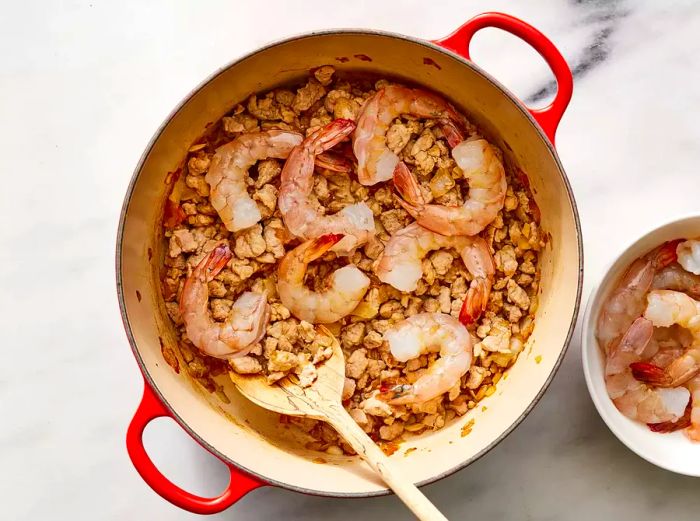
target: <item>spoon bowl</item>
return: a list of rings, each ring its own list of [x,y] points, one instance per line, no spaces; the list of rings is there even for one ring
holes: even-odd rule
[[[316,380],[309,387],[301,387],[296,376],[287,376],[275,384],[269,384],[264,376],[254,375],[243,375],[233,372],[229,372],[230,377],[242,395],[260,407],[282,414],[311,418],[329,423],[357,453],[386,483],[419,519],[425,521],[448,521],[415,485],[394,469],[389,459],[367,434],[358,426],[342,405],[342,393],[345,377],[345,364],[343,352],[337,339],[326,327],[318,325],[317,332],[332,337],[332,356],[318,367]]]
[[[294,416],[302,416],[326,421],[326,408],[332,406],[342,406],[341,402],[345,376],[345,367],[344,356],[339,342],[326,327],[321,325],[316,328],[320,333],[330,336],[333,340],[332,346],[333,354],[329,359],[317,367],[317,378],[310,387],[300,387],[298,378],[294,375],[287,376],[274,385],[269,384],[264,376],[239,374],[232,371],[228,374],[241,394],[254,403],[266,409],[282,414]]]

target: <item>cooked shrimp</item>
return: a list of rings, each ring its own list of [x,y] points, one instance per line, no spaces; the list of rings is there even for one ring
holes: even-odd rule
[[[210,200],[227,229],[233,232],[250,227],[262,219],[257,205],[248,194],[246,186],[247,172],[257,161],[268,158],[287,158],[292,149],[302,141],[302,136],[298,133],[280,130],[271,130],[267,131],[242,134],[230,142],[218,148],[212,159],[210,168],[205,177],[211,188]]]
[[[676,261],[676,241],[670,241],[653,250],[646,255],[634,261],[622,277],[618,284],[604,303],[598,320],[596,336],[606,354],[613,343],[625,333],[635,319],[641,316],[645,307],[645,297],[651,286],[656,272]]]
[[[384,340],[388,343],[392,356],[399,361],[404,362],[432,352],[439,352],[439,356],[413,384],[403,384],[397,385],[388,390],[387,400],[390,404],[397,405],[426,402],[450,390],[470,368],[472,360],[472,340],[467,328],[451,315],[440,313],[420,313],[409,317],[384,332]]]
[[[319,258],[343,237],[330,234],[306,242],[287,253],[280,263],[278,273],[278,291],[281,301],[297,318],[312,323],[333,323],[350,314],[360,302],[369,286],[371,280],[354,265],[350,264],[338,269],[331,275],[328,288],[320,292],[314,292],[303,285],[309,263]]]
[[[700,240],[687,240],[680,243],[677,248],[678,262],[685,270],[696,275],[700,275]]]
[[[700,441],[700,375],[697,375],[687,383],[691,396],[691,402],[692,404],[690,412],[690,425],[685,432],[690,439],[694,441]]]
[[[460,142],[452,151],[452,156],[463,173],[469,185],[468,199],[460,206],[445,206],[433,203],[427,204],[418,181],[402,161],[396,166],[393,176],[395,186],[400,195],[399,202],[422,226],[446,235],[476,235],[492,222],[504,205],[507,186],[503,165],[493,146],[483,139],[475,139]]]
[[[387,147],[386,134],[394,119],[403,114],[409,114],[416,117],[437,119],[443,122],[450,122],[458,126],[464,126],[464,119],[447,101],[428,91],[395,85],[391,85],[379,90],[365,102],[357,121],[357,127],[353,139],[353,147],[358,163],[358,179],[362,185],[371,185],[391,179],[395,168],[400,158]]]
[[[630,365],[634,376],[640,381],[660,387],[676,387],[683,384],[700,372],[700,303],[684,293],[670,290],[652,290],[647,297],[647,306],[643,316],[655,326],[660,327],[667,327],[676,324],[686,328],[691,334],[694,342],[682,354],[666,367],[662,368],[649,362],[638,361]]]
[[[347,252],[368,241],[374,234],[374,219],[371,209],[363,202],[349,205],[333,215],[322,215],[309,199],[313,189],[314,161],[317,155],[329,149],[342,140],[354,130],[355,126],[353,120],[336,119],[308,137],[290,153],[281,174],[281,182],[278,200],[278,206],[287,227],[292,234],[303,239],[314,239],[327,234],[344,234],[344,240],[335,247],[335,251]]]
[[[674,263],[659,271],[655,276],[652,283],[652,289],[664,289],[684,292],[695,298],[700,298],[700,275],[696,275],[685,270],[679,265]]]
[[[629,418],[646,423],[674,422],[683,416],[691,394],[684,388],[653,388],[635,379],[628,365],[640,360],[653,333],[653,324],[645,318],[639,317],[631,325],[619,341],[611,346],[606,356],[605,378],[608,394],[619,411]]]
[[[413,223],[394,233],[386,244],[375,271],[379,279],[401,291],[407,292],[414,291],[423,274],[422,267],[422,260],[431,251],[443,248],[454,248],[460,255],[467,269],[473,278],[470,284],[460,315],[460,320],[467,325],[477,320],[487,305],[495,272],[494,261],[488,246],[482,238],[478,237],[455,236],[449,237],[432,232],[416,223]]]
[[[219,358],[233,358],[246,355],[250,350],[263,336],[270,317],[270,309],[266,295],[252,292],[245,292],[236,300],[226,321],[221,323],[212,320],[208,308],[209,291],[208,284],[223,268],[233,255],[227,244],[219,244],[206,256],[199,263],[185,282],[180,301],[180,309],[187,336],[198,349],[208,355]]]

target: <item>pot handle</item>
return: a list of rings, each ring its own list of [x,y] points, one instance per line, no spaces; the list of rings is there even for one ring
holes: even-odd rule
[[[550,105],[541,109],[528,109],[550,140],[554,144],[557,127],[571,98],[573,89],[573,79],[571,71],[563,56],[552,42],[538,30],[521,20],[506,14],[494,12],[488,12],[476,16],[468,21],[451,34],[433,42],[470,60],[469,47],[472,39],[476,32],[484,28],[491,27],[499,28],[518,37],[530,45],[544,58],[554,74],[557,84],[557,92],[554,99]]]
[[[226,509],[236,502],[248,492],[266,484],[229,465],[230,480],[225,490],[218,497],[206,498],[192,494],[182,489],[173,483],[158,470],[146,452],[142,442],[142,434],[147,424],[152,420],[159,417],[171,417],[171,413],[165,408],[147,383],[145,383],[143,397],[129,425],[126,436],[126,444],[128,453],[133,465],[146,483],[159,495],[174,505],[191,512],[199,514],[212,514],[220,512]]]

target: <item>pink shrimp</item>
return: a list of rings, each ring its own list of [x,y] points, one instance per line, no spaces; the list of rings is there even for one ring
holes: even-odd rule
[[[645,297],[651,287],[654,277],[658,271],[676,261],[675,249],[678,241],[672,241],[666,243],[633,262],[602,306],[597,325],[596,336],[606,354],[610,348],[628,329],[636,318],[641,316],[645,307]]]
[[[675,325],[667,328],[663,327],[655,327],[653,336],[646,349],[642,359],[659,367],[664,368],[671,364],[674,360],[681,356],[685,350],[692,344],[693,338],[689,331],[679,326]]]
[[[342,155],[328,151],[317,155],[315,161],[315,167],[332,172],[348,173],[352,171],[353,167],[353,163],[352,160]]]
[[[696,375],[693,379],[689,381],[687,385],[691,395],[692,406],[690,412],[690,425],[685,431],[687,436],[693,441],[700,441],[700,376]]]
[[[653,324],[648,320],[640,316],[630,326],[620,339],[611,346],[606,356],[605,377],[608,394],[619,411],[629,418],[648,423],[676,422],[683,416],[690,397],[688,390],[684,388],[653,388],[635,379],[628,365],[640,360],[653,333]]]
[[[362,299],[370,285],[370,279],[355,265],[349,264],[335,271],[329,278],[329,285],[324,291],[315,292],[305,286],[304,281],[309,263],[319,258],[341,239],[341,235],[328,234],[305,242],[286,254],[279,266],[277,287],[281,302],[298,318],[314,324],[324,324],[336,322],[351,313]]]
[[[358,118],[357,128],[353,138],[353,148],[358,161],[358,181],[364,185],[371,185],[391,179],[395,168],[399,161],[399,157],[386,146],[386,134],[393,120],[402,114],[408,114],[421,118],[430,118],[460,126],[464,126],[464,119],[447,101],[428,91],[396,85],[390,85],[380,90],[366,101]]]
[[[687,382],[686,386],[690,393],[690,399],[682,417],[675,421],[671,421],[656,423],[651,423],[647,425],[653,432],[664,433],[674,432],[678,430],[685,429],[686,436],[692,441],[700,441],[700,375],[697,375]]]
[[[302,141],[302,136],[298,133],[280,130],[270,130],[268,131],[243,134],[217,149],[205,178],[211,188],[210,200],[227,229],[233,232],[253,226],[261,219],[261,214],[255,202],[248,194],[246,184],[247,172],[257,161],[267,158],[287,158],[292,149]]]
[[[460,320],[465,324],[470,324],[476,321],[485,309],[488,301],[495,272],[494,260],[486,242],[481,237],[446,236],[435,233],[416,223],[413,223],[394,233],[387,243],[377,265],[376,274],[381,281],[389,284],[401,291],[408,292],[415,290],[418,282],[423,275],[422,260],[431,251],[443,248],[454,248],[460,255],[467,269],[473,277],[460,314]]]
[[[464,325],[450,315],[442,313],[420,313],[409,317],[384,332],[384,339],[388,344],[393,357],[402,362],[419,357],[420,355],[438,351],[439,356],[413,384],[399,384],[385,391],[388,403],[396,405],[426,402],[448,391],[459,382],[461,377],[470,369],[472,360],[472,342],[470,334]]]
[[[680,243],[677,248],[678,262],[685,270],[696,275],[700,275],[700,240],[696,239],[691,239]]]
[[[678,263],[673,263],[655,274],[652,284],[652,289],[665,289],[683,292],[694,298],[700,298],[700,275],[696,275],[685,270]]]
[[[216,322],[210,316],[208,306],[209,294],[208,285],[225,266],[233,255],[227,244],[219,244],[199,262],[185,282],[180,301],[180,309],[187,336],[198,349],[208,355],[219,358],[233,358],[246,355],[264,335],[270,316],[270,309],[266,295],[252,292],[245,292],[236,300],[226,321],[222,323]]]
[[[677,358],[664,368],[645,361],[637,361],[630,365],[633,375],[639,380],[658,387],[676,387],[683,384],[700,372],[700,302],[693,299],[684,293],[670,290],[652,290],[647,297],[647,304],[644,315],[656,327],[668,327],[675,324],[679,325],[687,329],[693,337],[693,343]]]
[[[348,252],[368,241],[374,234],[374,219],[371,209],[363,202],[349,205],[333,215],[322,215],[309,199],[313,188],[314,161],[317,156],[341,141],[355,129],[355,123],[351,120],[337,119],[312,134],[292,150],[282,170],[278,206],[286,226],[293,235],[305,239],[314,239],[327,234],[339,234],[344,236],[343,241],[335,246],[335,251]]]
[[[459,142],[452,150],[452,155],[469,185],[469,195],[462,206],[445,206],[426,202],[417,179],[403,162],[398,163],[393,173],[394,185],[400,196],[399,202],[422,226],[445,235],[476,235],[492,222],[504,205],[507,187],[504,168],[495,148],[484,139],[461,140],[457,131],[453,129],[454,136],[448,140]]]

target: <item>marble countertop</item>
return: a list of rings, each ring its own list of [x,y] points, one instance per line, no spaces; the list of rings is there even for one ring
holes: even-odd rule
[[[115,295],[113,249],[122,196],[143,147],[167,113],[194,85],[222,64],[273,39],[314,29],[334,27],[372,27],[428,38],[442,37],[477,12],[500,9],[525,19],[546,33],[564,53],[576,74],[574,97],[557,135],[558,149],[575,191],[583,225],[586,258],[585,299],[607,263],[622,246],[656,223],[698,210],[700,131],[696,115],[700,100],[700,4],[693,1],[482,1],[337,1],[198,2],[64,1],[7,3],[0,18],[0,147],[3,173],[0,188],[0,316],[3,362],[0,366],[0,495],[3,520],[67,519],[194,519],[155,495],[135,472],[125,453],[123,434],[141,395],[141,378],[122,329]],[[657,469],[625,448],[602,423],[587,394],[581,368],[578,336],[545,397],[517,430],[485,457],[455,475],[425,488],[426,494],[453,520],[698,519],[700,481]],[[217,519],[254,520],[398,520],[410,517],[395,497],[343,500],[312,497],[265,487],[251,493]],[[145,433],[146,445],[159,467],[175,481],[197,494],[215,494],[227,482],[225,468],[167,419],[154,422]],[[541,105],[552,92],[551,76],[540,57],[514,38],[491,29],[477,36],[472,57],[524,100]]]

